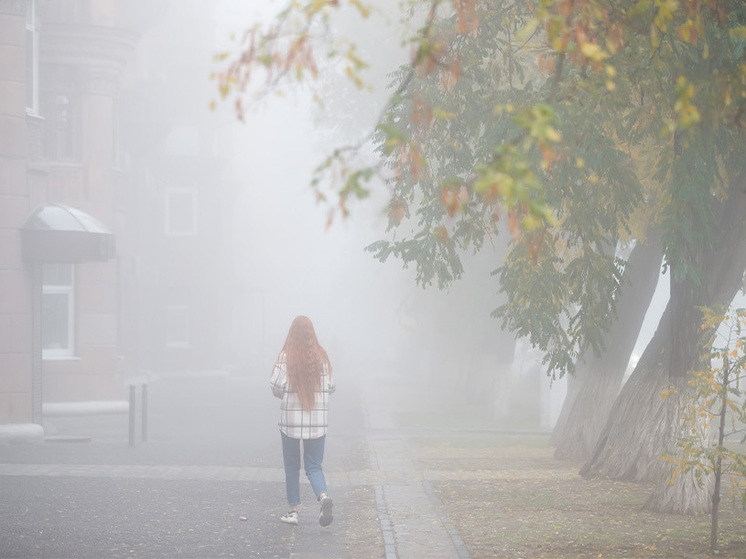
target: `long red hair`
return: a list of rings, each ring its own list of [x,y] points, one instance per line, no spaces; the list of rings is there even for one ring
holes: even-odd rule
[[[322,389],[322,375],[326,366],[330,379],[332,369],[327,353],[319,343],[311,320],[307,316],[296,316],[291,325],[283,349],[285,353],[289,386],[297,392],[299,399],[304,410],[310,411],[315,403],[315,395]]]

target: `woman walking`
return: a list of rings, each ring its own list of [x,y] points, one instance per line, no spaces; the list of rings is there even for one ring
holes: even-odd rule
[[[289,511],[280,518],[282,522],[292,525],[298,525],[298,508],[300,504],[299,478],[301,461],[301,440],[303,449],[303,462],[306,475],[320,505],[319,524],[327,527],[333,520],[332,510],[333,504],[328,494],[322,466],[328,421],[328,406],[329,396],[335,389],[330,361],[325,350],[319,343],[311,320],[304,316],[297,316],[292,323],[284,345],[274,365],[271,377],[272,394],[281,400],[279,425],[281,433],[286,483],[286,489]]]

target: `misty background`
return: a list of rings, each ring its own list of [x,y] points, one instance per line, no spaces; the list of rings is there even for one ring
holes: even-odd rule
[[[504,426],[548,430],[555,424],[566,392],[567,379],[549,380],[541,364],[542,355],[501,327],[489,314],[499,303],[497,279],[489,274],[502,263],[508,235],[494,239],[476,255],[463,255],[464,276],[446,289],[416,286],[414,272],[393,259],[381,264],[363,249],[371,243],[386,237],[386,186],[374,182],[372,198],[351,204],[348,220],[337,216],[329,228],[326,224],[328,206],[315,200],[310,184],[314,170],[335,148],[356,143],[370,133],[390,91],[391,69],[408,62],[409,47],[401,42],[408,34],[399,21],[397,2],[379,3],[370,18],[362,19],[357,12],[341,12],[329,25],[335,36],[355,40],[362,58],[372,65],[365,75],[371,88],[357,89],[330,60],[317,87],[325,106],[319,107],[306,87],[285,87],[282,96],[270,96],[254,102],[241,123],[235,116],[231,99],[220,101],[216,82],[209,77],[221,67],[213,56],[222,52],[235,52],[245,31],[256,22],[270,23],[279,7],[273,2],[242,2],[224,0],[214,3],[192,1],[169,5],[168,10],[140,41],[137,66],[150,76],[163,74],[160,104],[175,102],[213,135],[210,143],[188,126],[173,129],[166,139],[170,152],[187,156],[207,151],[221,160],[219,184],[202,186],[198,203],[202,208],[217,188],[230,189],[219,247],[209,244],[191,258],[199,259],[215,250],[228,251],[229,268],[221,271],[221,288],[231,310],[226,323],[212,325],[224,333],[223,355],[205,357],[217,369],[238,375],[268,375],[294,316],[304,313],[314,321],[321,343],[326,346],[341,384],[351,379],[375,381],[376,376],[398,377],[428,385],[434,403],[467,410]],[[630,369],[652,335],[668,298],[668,281],[660,281],[634,352]],[[145,363],[136,371],[158,374]]]
[[[209,76],[220,68],[213,55],[237,49],[243,32],[256,22],[270,22],[279,6],[272,2],[240,2],[225,0],[216,3],[188,2],[170,6],[167,16],[141,40],[140,58],[150,57],[150,72],[181,72],[179,83],[163,82],[169,94],[218,130],[212,147],[224,161],[222,172],[233,198],[227,219],[232,268],[225,271],[232,309],[230,325],[219,325],[227,334],[226,354],[214,366],[239,375],[268,375],[294,316],[304,313],[314,321],[321,342],[327,349],[340,383],[375,380],[378,375],[414,380],[429,387],[433,401],[444,406],[475,411],[480,417],[511,427],[550,429],[556,420],[566,391],[566,379],[552,381],[545,376],[539,353],[507,331],[489,313],[500,304],[496,279],[489,273],[501,264],[507,236],[495,239],[476,255],[464,255],[464,276],[447,289],[417,286],[413,269],[404,269],[399,261],[378,262],[363,249],[371,243],[386,237],[386,186],[377,184],[370,200],[352,203],[348,220],[338,216],[330,227],[325,226],[328,206],[316,202],[310,183],[314,170],[337,147],[357,142],[371,131],[388,95],[391,78],[386,72],[408,61],[409,47],[400,43],[408,32],[399,25],[396,2],[377,3],[378,11],[365,21],[356,13],[342,13],[332,25],[335,36],[354,37],[362,58],[372,65],[365,75],[372,89],[357,89],[330,61],[325,76],[336,76],[318,86],[326,104],[320,109],[305,88],[285,88],[284,95],[260,99],[247,112],[245,122],[238,122],[230,100],[218,101],[215,110],[209,110],[210,101],[218,99],[217,85]],[[662,282],[635,352],[638,356],[649,339],[667,299],[666,282]],[[205,149],[187,133],[168,137],[176,151]]]

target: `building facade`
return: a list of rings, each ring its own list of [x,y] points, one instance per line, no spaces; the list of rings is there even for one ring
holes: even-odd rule
[[[229,246],[224,209],[230,205],[230,191],[221,187],[221,167],[214,124],[193,106],[209,101],[181,94],[195,76],[173,62],[186,46],[167,32],[173,12],[192,14],[192,25],[199,19],[197,2],[182,2],[175,11],[168,0],[118,2],[111,0],[0,0],[0,425],[43,424],[45,405],[52,403],[125,400],[128,380],[152,373],[212,369],[223,365],[221,346],[229,320],[223,318],[228,311],[222,285]]]

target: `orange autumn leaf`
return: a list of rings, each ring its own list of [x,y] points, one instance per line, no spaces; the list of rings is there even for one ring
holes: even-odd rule
[[[392,200],[389,205],[388,212],[388,216],[391,223],[398,225],[402,221],[405,216],[405,208],[404,203],[400,200]]]
[[[544,144],[539,146],[543,158],[542,165],[545,170],[549,169],[554,161],[558,159],[557,153],[552,150],[548,145]]]
[[[453,217],[456,213],[461,207],[461,202],[458,195],[451,189],[442,189],[440,193],[441,203],[446,211],[449,217]]]
[[[518,241],[520,239],[520,235],[519,222],[517,212],[511,211],[508,215],[508,226],[509,230],[513,236],[514,240]]]

